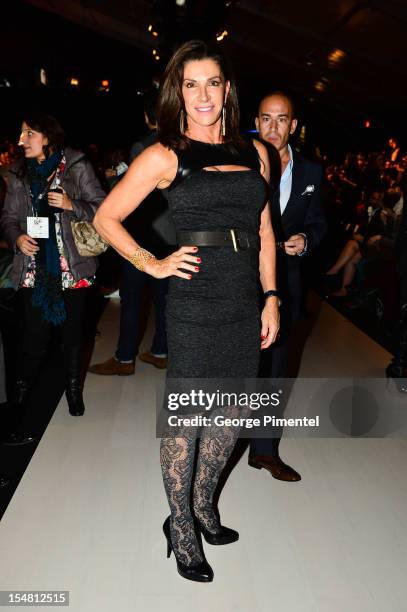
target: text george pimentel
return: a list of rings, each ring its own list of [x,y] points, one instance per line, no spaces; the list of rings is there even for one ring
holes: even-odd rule
[[[237,417],[233,418],[222,415],[218,415],[211,417],[201,415],[197,415],[190,417],[182,417],[175,415],[171,415],[168,419],[168,424],[172,427],[207,427],[213,425],[231,427],[243,427],[249,429],[270,425],[274,427],[319,427],[319,414],[314,417],[288,418],[275,417],[274,415],[265,415],[261,418]]]

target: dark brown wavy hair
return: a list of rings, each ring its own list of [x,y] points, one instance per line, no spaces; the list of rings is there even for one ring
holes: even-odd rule
[[[224,141],[237,149],[245,144],[239,133],[239,124],[240,116],[235,82],[232,77],[226,60],[217,47],[213,48],[208,44],[200,40],[192,40],[182,45],[174,54],[166,67],[160,87],[157,109],[157,129],[159,142],[169,148],[185,148],[188,144],[188,139],[181,133],[180,126],[181,113],[185,110],[182,88],[184,71],[184,67],[187,62],[207,59],[211,59],[217,63],[220,68],[224,80],[230,82],[230,90],[225,103],[226,118],[225,123],[225,134]]]
[[[43,146],[43,151],[46,158],[47,158],[52,154],[63,149],[65,144],[65,132],[58,120],[53,116],[37,111],[28,111],[23,117],[22,122],[25,122],[30,128],[43,134],[48,138],[48,144]],[[25,176],[27,171],[27,161],[24,157],[18,172],[18,176]]]
[[[65,140],[65,133],[60,123],[55,117],[41,112],[34,111],[30,112],[23,116],[23,120],[30,128],[43,134],[48,138],[48,144],[43,147],[45,157],[48,158],[53,153],[64,148]]]

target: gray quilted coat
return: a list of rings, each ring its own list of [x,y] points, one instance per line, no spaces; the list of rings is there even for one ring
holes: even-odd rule
[[[82,152],[65,148],[66,168],[61,184],[73,203],[73,211],[61,211],[61,222],[63,243],[70,270],[76,281],[95,274],[97,267],[97,257],[81,257],[77,250],[72,236],[71,221],[93,221],[96,210],[106,196],[90,163]],[[13,249],[15,253],[11,277],[13,286],[17,291],[25,276],[29,259],[16,246],[16,242],[19,236],[26,233],[27,227],[27,216],[33,215],[29,185],[27,179],[17,175],[23,161],[19,161],[10,170],[8,187],[4,206],[0,222],[3,236]]]

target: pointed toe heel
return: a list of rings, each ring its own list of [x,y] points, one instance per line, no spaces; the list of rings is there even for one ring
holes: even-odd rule
[[[163,525],[163,530],[167,543],[167,558],[169,558],[173,550],[177,566],[177,570],[180,575],[186,579],[198,582],[212,582],[213,580],[214,574],[212,569],[205,559],[199,564],[189,566],[183,563],[178,560],[171,541],[170,520],[168,516]]]
[[[239,539],[239,533],[231,528],[220,526],[220,530],[215,533],[208,531],[200,521],[196,519],[197,524],[199,529],[203,536],[206,542],[212,545],[224,545],[232,543]]]

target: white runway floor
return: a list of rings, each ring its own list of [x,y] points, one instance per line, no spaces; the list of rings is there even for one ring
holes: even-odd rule
[[[280,454],[304,476],[300,483],[285,483],[275,480],[265,471],[248,468],[246,454],[231,474],[219,503],[223,523],[239,530],[241,540],[231,546],[218,547],[205,546],[207,558],[215,570],[215,581],[209,585],[186,581],[177,574],[174,558],[166,559],[162,523],[168,512],[159,463],[159,442],[155,437],[155,382],[165,374],[138,360],[135,377],[100,377],[89,374],[86,385],[86,412],[83,418],[72,418],[62,400],[0,524],[0,590],[70,590],[70,611],[82,612],[407,612],[407,441],[398,439],[285,439]],[[301,376],[380,376],[390,356],[329,306],[323,303],[316,326],[304,349]],[[112,300],[100,324],[101,333],[92,362],[111,357],[115,345],[119,304]]]

